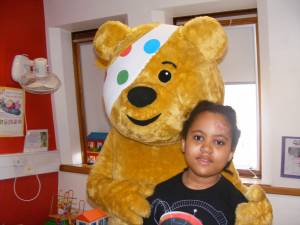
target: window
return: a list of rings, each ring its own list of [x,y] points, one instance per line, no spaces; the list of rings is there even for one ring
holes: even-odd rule
[[[99,26],[106,21],[119,21],[125,24],[127,23],[127,15],[112,16],[99,21],[99,23],[95,29],[75,32],[72,33],[72,43],[74,68],[76,100],[77,104],[78,121],[80,133],[80,137],[82,161],[83,164],[87,164],[88,162],[93,161],[98,154],[98,152],[90,151],[88,144],[88,136],[94,141],[103,141],[103,137],[105,137],[110,129],[110,123],[105,113],[102,95],[102,89],[105,75],[105,71],[99,69],[96,65],[96,54],[94,54],[93,45],[93,40]]]
[[[225,84],[225,99],[224,104],[232,106],[236,110],[238,123],[238,126],[241,131],[241,135],[239,141],[233,160],[235,165],[240,169],[246,170],[250,168],[254,170],[259,170],[258,145],[258,114],[256,92],[256,84]],[[245,107],[245,102],[247,103],[247,107]]]
[[[99,219],[98,225],[108,225],[108,218],[104,218],[100,220]]]
[[[234,157],[234,163],[240,174],[244,176],[251,176],[255,175],[260,176],[261,172],[260,148],[260,99],[259,90],[260,86],[259,81],[258,43],[257,22],[257,14],[256,9],[243,10],[205,14],[218,19],[223,26],[228,36],[228,50],[224,59],[220,64],[220,70],[224,80],[225,86],[225,99],[224,104],[233,106],[237,113],[238,125],[241,130],[241,136]],[[183,24],[187,21],[195,17],[204,15],[192,15],[194,16],[177,17],[173,19],[174,24],[179,25]]]
[[[87,152],[89,148],[87,138],[88,135],[93,132],[109,132],[110,126],[104,110],[104,106],[102,100],[102,92],[101,87],[103,86],[104,78],[104,73],[96,65],[96,57],[93,50],[93,39],[97,30],[87,30],[89,31],[84,31],[72,33],[72,39],[74,63],[77,106],[79,125],[81,142],[82,156],[82,161],[85,165],[89,160],[87,158]]]

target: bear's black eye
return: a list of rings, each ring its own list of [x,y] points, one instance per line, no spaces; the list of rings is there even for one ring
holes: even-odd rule
[[[165,83],[169,81],[171,78],[171,72],[170,72],[167,70],[162,70],[160,71],[158,76],[160,81]]]

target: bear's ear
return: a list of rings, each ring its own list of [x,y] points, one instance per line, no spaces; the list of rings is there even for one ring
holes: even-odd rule
[[[121,41],[124,40],[128,33],[130,33],[130,28],[126,25],[118,21],[109,21],[104,23],[104,24],[100,26],[94,38],[93,44],[98,58],[98,64],[101,66],[106,67],[110,64],[116,53],[115,51]]]
[[[181,31],[183,36],[189,41],[193,43],[208,61],[220,59],[223,55],[227,47],[227,36],[223,28],[216,19],[209,17],[206,16],[202,17],[197,17],[189,21],[183,26]]]

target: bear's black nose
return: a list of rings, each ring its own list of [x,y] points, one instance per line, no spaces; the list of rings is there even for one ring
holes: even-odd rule
[[[139,86],[131,89],[128,93],[127,97],[130,103],[135,106],[138,107],[143,107],[150,104],[155,100],[157,95],[155,91],[151,88],[143,86]]]

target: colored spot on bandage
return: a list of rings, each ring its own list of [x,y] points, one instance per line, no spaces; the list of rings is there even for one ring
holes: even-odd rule
[[[130,52],[132,48],[131,44],[129,47],[124,50],[120,53],[120,56],[123,57],[127,56]]]
[[[128,79],[129,75],[127,70],[123,70],[119,72],[117,76],[117,83],[120,85],[124,84]]]
[[[144,47],[144,51],[149,54],[152,54],[158,51],[160,47],[160,41],[156,39],[151,39],[145,43]]]

